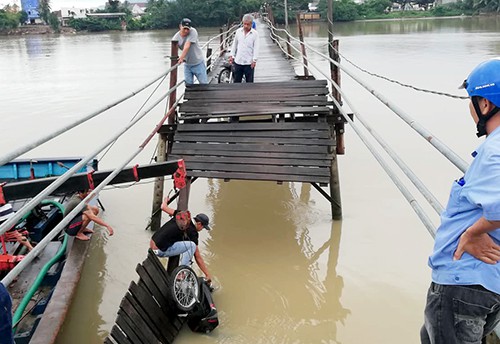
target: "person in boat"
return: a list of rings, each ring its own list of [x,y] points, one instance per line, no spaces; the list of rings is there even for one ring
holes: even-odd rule
[[[253,16],[249,14],[245,14],[242,19],[243,25],[242,27],[236,30],[233,43],[230,51],[229,62],[234,65],[234,83],[241,83],[244,75],[247,83],[253,83],[254,79],[254,73],[259,53],[259,37],[258,32],[254,29],[252,27],[254,20]]]
[[[484,142],[472,153],[473,161],[463,176],[453,182],[447,207],[441,216],[441,223],[436,232],[434,248],[428,262],[432,270],[432,282],[428,291],[424,325],[420,333],[422,343],[449,344],[482,343],[484,339],[500,322],[500,233],[500,57],[483,62],[475,67],[463,84],[470,98],[469,109],[477,128],[477,137],[487,136]]]
[[[113,228],[99,217],[99,207],[87,204],[85,208],[73,218],[66,228],[66,233],[71,236],[75,236],[79,240],[85,241],[90,239],[86,234],[93,233],[93,230],[87,227],[91,221],[92,221],[106,228],[111,237],[114,233]],[[76,208],[81,201],[87,197],[91,190],[80,190],[74,195],[73,195],[65,206],[64,216],[67,216],[72,210]]]
[[[0,282],[0,344],[13,344],[12,317],[12,300],[7,290],[4,285]]]
[[[179,48],[183,51],[179,57],[178,62],[180,64],[184,63],[184,78],[186,84],[194,84],[194,76],[200,84],[207,84],[208,82],[205,60],[204,56],[199,44],[198,33],[196,29],[192,27],[191,20],[185,17],[180,23],[178,32],[173,36],[172,40],[178,42]]]
[[[16,228],[16,226],[14,226],[4,234],[5,241],[16,241],[27,248],[29,252],[34,248],[27,237],[29,231],[25,230]],[[0,206],[0,226],[4,222],[9,218],[15,214],[11,204],[9,203]]]
[[[150,247],[158,257],[169,257],[181,255],[181,265],[191,265],[193,256],[200,269],[205,275],[208,282],[211,283],[211,276],[198,247],[199,233],[203,228],[211,230],[209,223],[209,218],[206,214],[200,213],[194,217],[194,224],[191,220],[191,215],[189,211],[178,211],[168,206],[169,196],[162,201],[161,209],[173,218],[164,224],[159,230],[154,233],[150,242]]]

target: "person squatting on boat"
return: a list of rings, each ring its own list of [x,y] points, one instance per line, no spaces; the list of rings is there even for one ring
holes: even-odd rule
[[[194,217],[194,224],[191,220],[191,215],[189,211],[178,211],[168,206],[169,196],[162,201],[161,209],[173,218],[164,224],[159,230],[154,233],[150,242],[150,247],[158,257],[169,257],[181,255],[181,265],[190,265],[194,256],[197,264],[206,277],[209,284],[211,281],[211,277],[198,247],[199,233],[203,228],[210,230],[209,219],[206,214],[200,213]]]
[[[479,344],[500,323],[500,228],[500,57],[480,63],[470,74],[463,84],[470,98],[469,109],[477,128],[477,137],[486,135],[486,139],[472,154],[474,159],[463,177],[453,182],[447,206],[441,217],[441,223],[437,230],[433,252],[429,259],[429,265],[432,269],[432,282],[428,291],[424,325],[421,330],[421,342],[425,344]]]
[[[184,63],[184,78],[186,84],[194,84],[194,75],[200,84],[207,84],[208,82],[207,73],[203,53],[199,45],[198,34],[197,30],[191,26],[191,20],[187,18],[183,18],[179,26],[179,30],[172,38],[173,41],[178,41],[178,45],[182,52],[177,62],[180,64]]]
[[[0,282],[0,344],[11,344],[15,342],[13,342],[12,319],[12,300],[7,290],[4,285]]]
[[[80,240],[85,241],[90,239],[86,234],[93,233],[93,230],[87,227],[91,221],[92,221],[106,228],[111,237],[114,233],[113,228],[99,217],[98,218],[99,211],[98,207],[87,204],[85,208],[73,218],[66,228],[66,233],[70,236],[74,236]],[[64,216],[67,216],[81,201],[87,197],[91,190],[81,190],[77,192],[77,194],[73,195],[65,206]]]
[[[259,52],[259,35],[257,31],[251,27],[254,20],[253,16],[249,14],[245,14],[242,20],[244,26],[238,29],[237,28],[231,49],[229,58],[229,62],[234,65],[234,83],[242,83],[243,74],[247,83],[254,83],[254,72]]]
[[[25,230],[21,231],[14,226],[4,234],[5,241],[16,241],[27,248],[29,252],[34,248],[27,237],[28,233],[29,232]],[[11,204],[9,203],[0,206],[0,225],[8,219],[15,214]]]

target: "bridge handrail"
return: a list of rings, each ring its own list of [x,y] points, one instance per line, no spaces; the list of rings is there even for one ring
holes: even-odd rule
[[[176,101],[162,119],[155,127],[152,135],[149,135],[143,143],[138,148],[134,153],[127,158],[107,177],[81,202],[66,216],[62,219],[60,223],[35,246],[32,251],[27,254],[1,281],[4,286],[8,286],[38,254],[42,252],[43,250],[58,233],[65,228],[74,217],[82,210],[84,206],[106,186],[113,180],[118,173],[122,170],[142,151],[169,116],[173,113],[178,104],[178,101]],[[121,132],[120,135],[126,131],[141,119],[172,92],[174,88],[172,88],[158,101],[154,104],[133,122],[129,123]],[[30,203],[32,203],[43,193],[61,179],[59,177],[58,179],[33,199]],[[184,82],[179,82],[176,87],[180,86]],[[9,220],[15,217],[13,215]]]
[[[9,162],[23,154],[30,151],[35,148],[70,130],[87,121],[97,116],[114,107],[138,94],[161,79],[160,84],[163,82],[167,75],[175,69],[179,68],[179,64],[176,64],[163,73],[132,92],[131,94],[124,96],[100,109],[89,114],[81,117],[69,124],[61,127],[51,132],[9,152],[0,156],[0,166],[1,166]],[[220,33],[207,41],[203,47],[207,46],[210,42],[219,37],[234,30],[235,26],[231,26],[227,31]]]
[[[128,124],[95,150],[80,161],[59,177],[36,196],[33,198],[11,217],[0,225],[0,235],[4,233],[18,222],[24,214],[31,210],[44,199],[52,193],[75,173],[83,167],[100,152],[113,142],[133,126],[176,89],[184,82],[182,81],[168,91],[150,106],[150,107]]]
[[[374,89],[354,75],[342,65],[328,56],[318,51],[306,43],[305,44],[309,49],[337,66],[354,80],[371,93],[412,128],[418,133],[461,171],[464,173],[468,166],[466,162],[435,136],[429,132],[426,128],[421,125],[405,112]],[[291,35],[285,30],[276,28],[271,25],[274,30],[285,32],[290,38],[297,42],[301,42],[299,40]]]
[[[354,110],[352,104],[341,90],[339,86],[327,75],[312,63],[308,62],[324,76],[342,95],[356,116],[389,155],[413,183],[439,215],[442,211],[443,207],[427,188],[395,152],[386,144],[378,133],[366,123],[358,112]],[[346,113],[341,107],[340,103],[332,96],[334,102],[348,122],[354,129],[363,142],[381,165],[397,186],[405,197],[410,203],[428,230],[430,234],[434,236],[435,231],[435,227],[430,220],[421,207],[409,191],[385,162],[379,154],[368,141],[357,125],[348,117]],[[301,52],[295,47],[291,47],[299,53]],[[304,65],[309,69],[311,67]]]

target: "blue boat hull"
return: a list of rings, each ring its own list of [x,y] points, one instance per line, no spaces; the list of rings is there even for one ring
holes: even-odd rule
[[[32,159],[16,159],[0,167],[0,181],[8,181],[32,179],[32,171],[35,178],[42,178],[62,175],[70,168],[77,164],[82,158],[74,157],[76,158],[67,158],[54,158]],[[97,159],[93,159],[84,167],[76,172],[87,172],[88,167],[98,171],[98,163]]]

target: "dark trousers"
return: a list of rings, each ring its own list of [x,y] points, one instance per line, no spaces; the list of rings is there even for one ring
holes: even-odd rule
[[[254,79],[254,69],[250,67],[252,66],[250,65],[241,65],[234,63],[234,72],[233,70],[234,76],[234,83],[241,83],[244,74],[245,78],[245,79],[247,83],[253,83]]]
[[[420,332],[422,344],[481,344],[484,337],[491,333],[500,321],[500,295],[487,290],[481,286],[477,285],[468,286],[450,285],[440,285],[432,282],[427,294],[427,302],[425,310],[425,323]]]
[[[9,294],[4,285],[0,283],[0,344],[13,344],[12,321],[12,301]]]

